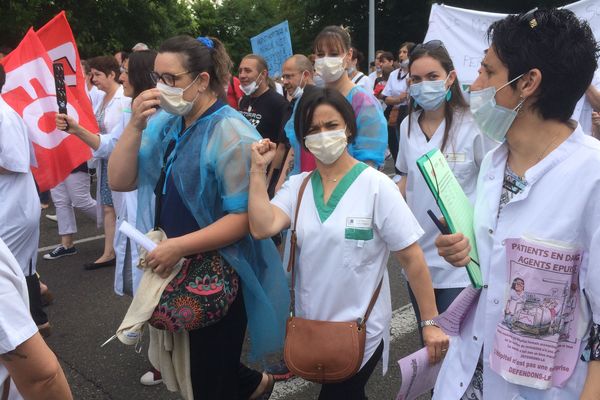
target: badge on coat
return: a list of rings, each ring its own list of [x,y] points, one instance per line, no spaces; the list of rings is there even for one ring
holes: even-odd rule
[[[358,240],[369,240],[373,239],[372,218],[351,217],[347,217],[346,220],[345,235],[345,239]]]

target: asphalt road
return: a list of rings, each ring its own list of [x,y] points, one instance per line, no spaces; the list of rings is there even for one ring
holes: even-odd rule
[[[141,353],[136,353],[132,347],[128,347],[115,340],[103,348],[99,346],[113,334],[123,319],[131,298],[117,296],[113,291],[114,267],[86,272],[82,267],[84,263],[94,261],[102,252],[103,238],[93,238],[103,234],[92,221],[78,213],[77,218],[79,232],[74,239],[87,241],[76,244],[78,251],[76,255],[49,261],[41,257],[48,251],[39,251],[38,269],[44,282],[48,284],[55,296],[55,301],[47,309],[54,333],[46,340],[59,358],[76,399],[95,400],[180,399],[177,394],[168,392],[164,386],[146,387],[139,384],[139,378],[149,367],[146,354],[147,340]],[[399,370],[396,361],[419,348],[419,341],[412,309],[405,307],[409,302],[404,281],[399,268],[393,261],[389,266],[393,304],[395,315],[389,370],[386,376],[382,376],[381,366],[376,369],[367,387],[367,393],[370,400],[395,399],[400,383]],[[318,396],[318,386],[297,379],[284,383],[278,383],[272,396],[271,400],[314,399]],[[54,213],[52,205],[48,210],[42,212],[40,249],[59,243],[56,223],[45,218],[46,213]]]

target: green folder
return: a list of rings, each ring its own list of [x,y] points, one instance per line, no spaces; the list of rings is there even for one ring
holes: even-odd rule
[[[439,149],[435,149],[420,157],[417,161],[417,165],[434,197],[449,228],[452,233],[460,232],[468,238],[471,246],[470,256],[471,260],[466,267],[469,277],[474,288],[480,288],[484,285],[480,268],[473,226],[474,210],[473,206],[456,179],[445,158]]]

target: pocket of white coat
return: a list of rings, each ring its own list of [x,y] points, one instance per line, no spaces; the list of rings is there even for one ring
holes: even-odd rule
[[[366,263],[367,253],[369,243],[373,238],[372,218],[347,217],[344,235],[344,265],[353,268],[362,266]]]

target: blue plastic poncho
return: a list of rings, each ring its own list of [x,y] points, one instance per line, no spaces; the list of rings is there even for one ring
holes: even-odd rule
[[[357,130],[357,134],[353,143],[348,146],[349,154],[356,159],[363,162],[374,162],[378,168],[384,163],[385,152],[388,142],[388,136],[387,123],[380,104],[376,98],[361,86],[356,85],[348,94],[346,98],[352,106],[356,116]],[[284,129],[290,145],[294,152],[294,165],[290,175],[294,175],[300,173],[300,144],[296,137],[294,126],[294,119],[299,100],[294,106],[293,112]]]
[[[229,106],[224,106],[215,112],[194,122],[178,140],[175,151],[177,156],[170,170],[178,192],[200,227],[206,227],[229,213],[245,213],[247,209],[251,153],[250,146],[261,137],[243,116]],[[248,235],[235,243],[219,250],[222,255],[235,269],[241,278],[250,334],[252,342],[251,357],[255,361],[270,352],[281,350],[283,344],[285,325],[289,304],[288,288],[280,257],[271,239],[258,241]],[[182,127],[183,119],[163,112],[151,120],[144,131],[138,158],[138,228],[143,231],[152,230],[154,218],[153,191],[160,174],[164,153],[169,142],[177,139]]]

